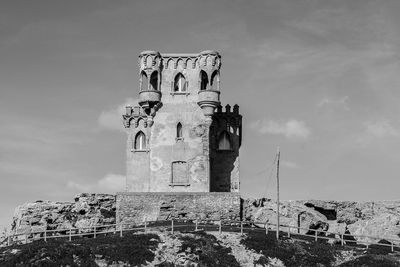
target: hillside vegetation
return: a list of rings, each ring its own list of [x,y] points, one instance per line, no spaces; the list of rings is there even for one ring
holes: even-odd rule
[[[0,266],[165,266],[224,266],[228,267],[245,266],[400,266],[400,254],[396,253],[390,253],[390,249],[371,246],[369,249],[336,245],[331,245],[323,241],[314,242],[306,239],[298,239],[282,238],[278,242],[273,231],[267,235],[258,229],[251,230],[243,236],[237,233],[225,233],[197,231],[180,232],[172,234],[164,229],[158,230],[145,233],[124,233],[123,238],[116,234],[109,234],[97,237],[75,238],[70,242],[66,239],[51,239],[46,242],[42,240],[22,245],[14,245],[10,247],[0,249]]]

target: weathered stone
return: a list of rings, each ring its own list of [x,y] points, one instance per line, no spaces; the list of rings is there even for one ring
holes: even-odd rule
[[[20,206],[15,209],[14,217],[11,226],[11,233],[29,233],[35,229],[45,229],[49,230],[58,229],[68,229],[72,227],[77,227],[76,224],[78,221],[78,226],[83,227],[83,221],[87,220],[98,224],[110,224],[115,223],[115,195],[99,194],[80,194],[75,197],[75,203],[64,202],[38,201],[31,203],[27,203]],[[91,207],[88,203],[92,203]]]
[[[193,220],[197,218],[213,220],[239,220],[240,210],[240,194],[232,193],[215,192],[211,193],[190,193],[179,192],[175,193],[117,193],[117,222],[136,223],[141,223],[146,219],[147,221],[160,220],[168,218],[183,219]],[[173,208],[165,209],[161,209],[167,205]]]

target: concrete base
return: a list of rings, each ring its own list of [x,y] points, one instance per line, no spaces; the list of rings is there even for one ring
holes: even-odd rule
[[[116,198],[116,222],[133,223],[142,223],[146,220],[149,221],[175,219],[189,219],[230,220],[240,220],[240,209],[241,201],[239,193],[225,192],[169,192],[119,192]]]

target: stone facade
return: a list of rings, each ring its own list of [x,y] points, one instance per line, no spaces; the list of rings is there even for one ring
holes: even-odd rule
[[[240,196],[238,193],[224,192],[211,192],[207,193],[199,192],[195,193],[189,192],[176,192],[170,193],[148,192],[140,193],[132,192],[118,193],[116,200],[117,212],[116,217],[117,223],[121,222],[128,223],[139,224],[144,222],[144,220],[150,221],[176,219],[185,219],[192,220],[196,219],[205,220],[240,220]]]
[[[131,192],[239,192],[239,150],[241,143],[241,117],[237,104],[232,109],[228,104],[224,111],[220,103],[220,78],[221,57],[217,51],[205,51],[198,54],[162,54],[152,51],[145,51],[139,55],[140,79],[139,107],[126,107],[126,113],[123,117],[126,130],[128,135],[127,142],[127,174],[126,191]]]

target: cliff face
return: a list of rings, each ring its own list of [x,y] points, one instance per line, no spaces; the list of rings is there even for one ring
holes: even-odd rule
[[[337,233],[344,233],[354,235],[362,235],[379,236],[385,238],[400,239],[400,201],[360,202],[305,200],[303,201],[283,201],[280,206],[280,224],[306,228],[326,230]],[[115,195],[97,194],[81,194],[76,196],[74,202],[59,202],[39,201],[32,203],[27,203],[16,208],[12,224],[11,233],[27,233],[35,231],[58,229],[81,228],[89,227],[96,224],[111,224],[115,223],[116,200]],[[243,199],[241,209],[242,219],[276,224],[276,204],[273,200],[262,198],[264,199]],[[370,239],[364,238],[357,241],[373,241]],[[303,234],[308,231],[302,230]]]
[[[103,194],[80,194],[75,197],[74,202],[62,202],[38,201],[31,203],[26,203],[17,207],[15,210],[13,219],[11,225],[11,233],[27,233],[37,231],[60,229],[68,229],[72,227],[81,228],[89,227],[96,224],[111,224],[115,223],[115,195]]]

